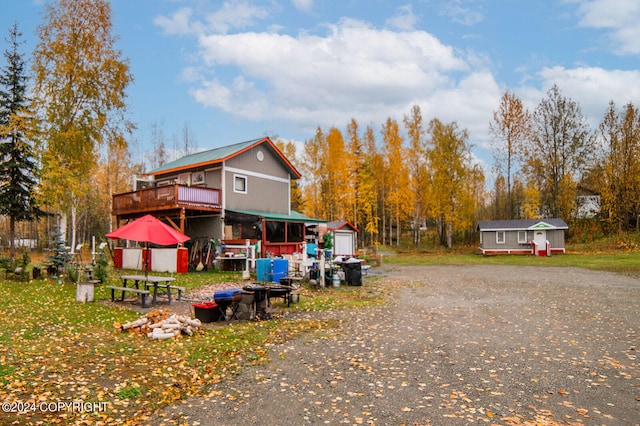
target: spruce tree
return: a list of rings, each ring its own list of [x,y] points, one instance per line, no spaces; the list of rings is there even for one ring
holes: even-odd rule
[[[9,237],[11,259],[15,259],[15,230],[17,222],[34,220],[44,214],[37,205],[34,190],[37,182],[36,178],[37,164],[34,158],[34,151],[33,142],[30,137],[33,133],[34,114],[29,108],[29,100],[26,95],[28,78],[25,72],[25,62],[19,50],[21,34],[16,23],[10,28],[7,40],[9,47],[4,53],[6,64],[0,71],[0,214],[8,217],[10,222]]]

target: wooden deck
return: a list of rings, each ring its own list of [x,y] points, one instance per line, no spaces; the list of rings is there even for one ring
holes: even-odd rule
[[[131,214],[148,213],[185,208],[189,210],[195,210],[216,212],[220,212],[222,208],[221,201],[221,190],[219,189],[175,184],[156,188],[151,188],[113,195],[113,209],[112,214],[118,217]]]

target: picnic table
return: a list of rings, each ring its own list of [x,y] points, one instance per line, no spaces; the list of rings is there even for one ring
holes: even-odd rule
[[[142,306],[146,308],[146,297],[150,293],[149,289],[153,288],[153,294],[151,304],[152,306],[156,304],[158,291],[159,289],[163,289],[166,293],[170,305],[172,300],[171,295],[171,291],[174,290],[178,292],[178,300],[181,300],[182,294],[185,288],[172,285],[172,283],[176,279],[173,277],[145,275],[123,275],[121,278],[123,283],[123,287],[116,287],[112,286],[108,287],[112,290],[112,301],[114,300],[115,290],[123,291],[121,300],[124,300],[124,294],[128,291],[140,294],[142,301]],[[129,281],[133,282],[133,287],[126,287]]]

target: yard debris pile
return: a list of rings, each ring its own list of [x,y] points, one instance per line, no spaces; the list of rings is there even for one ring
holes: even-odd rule
[[[135,320],[124,324],[116,323],[113,325],[123,331],[129,331],[138,334],[146,334],[150,339],[163,340],[179,336],[183,334],[190,336],[197,331],[202,325],[201,321],[196,318],[193,319],[185,316],[174,314],[169,315],[166,309],[162,311],[154,310]]]

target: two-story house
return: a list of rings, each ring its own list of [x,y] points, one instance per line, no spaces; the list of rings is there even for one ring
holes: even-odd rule
[[[157,168],[142,177],[134,177],[134,191],[113,195],[113,215],[117,226],[146,214],[151,214],[191,237],[191,243],[197,247],[208,247],[211,240],[220,240],[228,244],[243,244],[248,240],[261,243],[258,256],[277,255],[299,252],[306,236],[306,226],[323,221],[312,219],[290,210],[290,189],[292,181],[301,177],[298,171],[269,138],[265,137],[196,153],[186,156]]]

